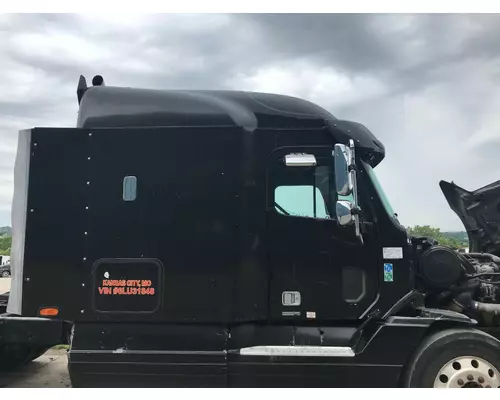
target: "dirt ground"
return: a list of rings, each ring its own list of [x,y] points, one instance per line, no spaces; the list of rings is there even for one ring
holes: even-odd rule
[[[0,294],[7,292],[10,290],[11,282],[11,278],[0,278]]]
[[[59,350],[51,349],[42,356],[25,366],[15,371],[4,373],[0,373],[0,387],[13,388],[60,388],[71,387],[67,366],[67,355],[66,350]]]
[[[14,371],[0,373],[0,387],[15,388],[56,388],[71,387],[67,367],[67,352],[63,349],[51,349],[42,356],[25,366]],[[0,278],[0,294],[10,290],[11,278]]]

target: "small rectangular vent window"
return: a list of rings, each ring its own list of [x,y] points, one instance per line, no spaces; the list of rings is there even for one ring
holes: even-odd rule
[[[128,202],[133,201],[135,201],[137,197],[137,177],[135,176],[125,176],[123,182],[123,200]]]

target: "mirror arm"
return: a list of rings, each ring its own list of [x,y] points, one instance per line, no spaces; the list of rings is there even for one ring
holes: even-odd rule
[[[358,195],[357,180],[357,176],[356,172],[357,172],[355,161],[355,149],[354,140],[350,139],[349,144],[351,155],[351,161],[349,167],[349,172],[352,176],[353,190],[353,201],[354,205],[353,210],[355,230],[356,237],[358,237],[361,243],[364,243],[360,228],[360,209],[358,205]]]
[[[360,231],[360,225],[359,222],[355,223],[356,235],[356,236],[359,240],[361,244],[365,244],[364,243],[363,237]]]
[[[361,208],[360,208],[357,206],[353,206],[351,210],[352,215],[360,215],[361,213]]]
[[[341,225],[349,225],[354,221],[355,229],[355,235],[363,245],[363,240],[360,227],[360,218],[361,210],[358,204],[357,179],[357,173],[354,140],[350,139],[348,145],[340,144],[335,144],[333,153],[335,164],[336,191],[338,196],[344,196],[352,194],[352,201],[341,201],[337,200],[336,210],[337,216]]]

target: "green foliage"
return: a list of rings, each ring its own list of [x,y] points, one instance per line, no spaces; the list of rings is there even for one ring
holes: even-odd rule
[[[468,237],[467,232],[463,231],[460,231],[456,232],[443,232],[443,234],[447,237],[454,238],[461,242],[468,242]]]
[[[3,226],[1,227],[0,228],[0,235],[5,235],[12,236],[12,228],[9,226]]]
[[[451,247],[455,249],[468,247],[469,245],[468,238],[466,232],[441,232],[439,228],[428,226],[430,225],[421,226],[417,225],[413,227],[408,227],[408,231],[410,235],[415,236],[424,236],[432,238],[436,240],[439,244]]]
[[[3,234],[5,235],[0,235],[0,255],[10,255],[12,242],[12,237],[9,235],[7,235]]]

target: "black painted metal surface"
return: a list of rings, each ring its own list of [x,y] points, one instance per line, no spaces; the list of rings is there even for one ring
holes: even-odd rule
[[[66,342],[66,328],[63,320],[40,318],[18,317],[6,314],[0,316],[0,347],[6,343],[13,344],[34,344],[41,346],[49,347]]]
[[[75,385],[116,386],[394,386],[407,358],[427,326],[373,325],[367,331],[358,329],[369,314],[375,323],[414,287],[412,257],[405,230],[386,210],[363,161],[375,167],[384,157],[384,146],[362,125],[338,120],[313,104],[289,97],[235,92],[163,92],[101,87],[89,88],[82,97],[77,129],[38,128],[31,131],[29,146],[18,151],[29,151],[27,204],[23,270],[22,316],[36,316],[41,307],[58,307],[60,319],[76,322],[70,355],[70,370]],[[278,162],[288,152],[313,152],[325,174],[320,186],[331,220],[282,216],[275,209],[274,189],[288,182],[305,183],[314,176],[309,170],[292,177]],[[359,243],[351,228],[341,227],[335,219],[332,152],[335,142],[356,141],[364,246]],[[278,345],[355,347],[356,357],[291,357],[241,356],[240,348],[273,344]],[[395,280],[384,282],[382,247],[401,247],[404,257],[392,260]],[[285,307],[282,302],[283,291],[299,291],[303,300],[299,306]],[[56,242],[58,251],[48,251]],[[124,181],[135,183],[124,188]],[[358,376],[367,376],[363,384]]]
[[[276,157],[290,151],[313,151],[329,169],[328,157],[335,141],[329,129],[269,130],[247,131],[239,127],[174,127],[170,128],[78,129],[34,129],[32,136],[24,262],[23,315],[35,317],[40,307],[60,307],[60,317],[69,320],[197,321],[201,322],[282,320],[281,294],[283,290],[300,290],[306,293],[300,319],[308,312],[316,312],[318,320],[361,318],[374,306],[385,311],[412,288],[412,266],[409,260],[406,231],[387,214],[360,162],[361,204],[364,210],[365,244],[362,248],[349,228],[340,227],[335,219],[325,220],[279,216],[273,205],[274,188],[289,179],[278,170]],[[158,260],[158,280],[154,289],[160,298],[153,313],[103,313],[95,309],[96,299],[106,296],[96,290],[106,277],[93,266],[98,260],[114,258],[137,264],[136,271],[144,258]],[[403,247],[405,258],[393,261],[395,282],[383,283],[382,250],[384,246]],[[137,178],[137,198],[133,201],[123,200],[123,181],[128,175]],[[364,292],[357,302],[345,291],[353,282],[344,279],[350,271]],[[58,243],[58,252],[45,251],[53,243]],[[150,279],[135,272],[129,279]],[[324,193],[332,198],[330,208],[334,203],[334,193]]]
[[[240,348],[264,345],[288,345],[293,342],[297,346],[346,346],[355,329],[346,327],[320,327],[266,326],[244,325],[230,329],[215,326],[144,324],[77,324],[70,353],[69,369],[73,385],[99,387],[143,387],[147,386],[166,387],[345,387],[396,387],[405,364],[432,322],[427,321],[412,325],[384,324],[375,326],[374,332],[359,340],[355,357],[289,357],[245,356],[239,354]]]

